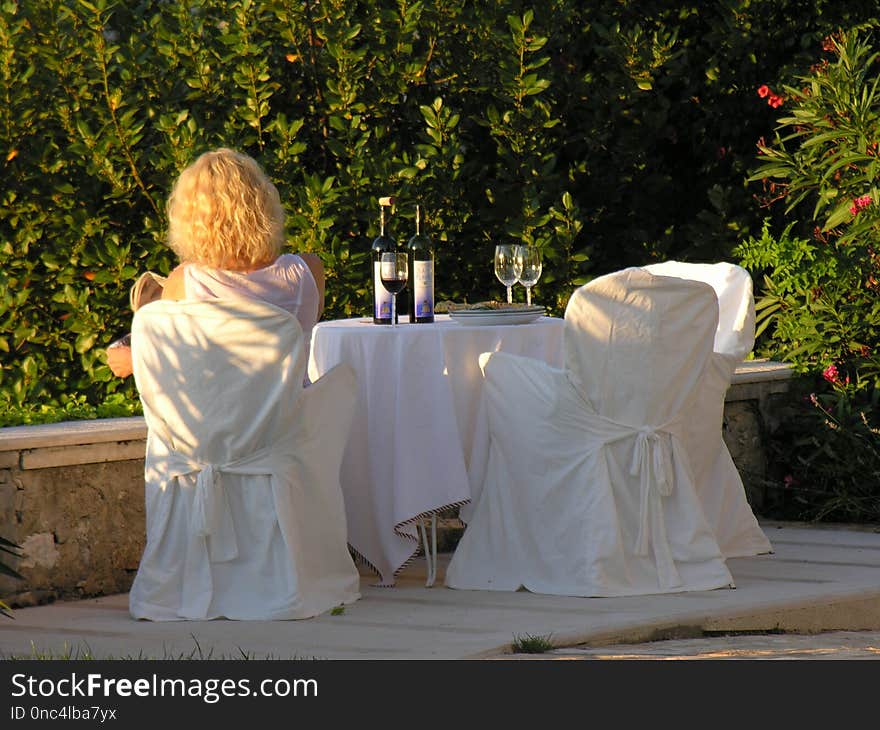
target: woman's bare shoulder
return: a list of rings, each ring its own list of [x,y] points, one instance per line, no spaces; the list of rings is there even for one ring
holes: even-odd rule
[[[310,268],[317,267],[323,271],[323,262],[317,253],[305,252],[296,254],[305,261]]]
[[[317,254],[313,253],[303,253],[299,255],[309,268],[316,285],[318,297],[318,306],[317,319],[320,319],[323,313],[325,294],[325,274],[323,262]]]
[[[163,289],[162,299],[179,300],[185,299],[184,270],[186,264],[181,264],[172,270],[168,276]]]
[[[297,254],[307,265],[316,281],[317,282],[323,281],[324,277],[324,267],[323,262],[317,254],[306,252]]]

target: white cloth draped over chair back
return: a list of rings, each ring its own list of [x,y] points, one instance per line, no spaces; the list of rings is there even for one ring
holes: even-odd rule
[[[687,279],[704,282],[713,287],[719,302],[719,318],[714,341],[714,351],[732,357],[737,364],[747,357],[755,343],[755,311],[752,278],[744,268],[728,262],[720,262],[712,264],[667,261],[642,267],[654,275]]]
[[[252,301],[152,302],[137,311],[131,332],[134,373],[148,428],[145,474],[147,543],[129,598],[132,616],[151,620],[258,619],[293,619],[310,617],[359,598],[359,576],[347,547],[345,514],[339,479],[341,458],[352,417],[355,385],[352,369],[341,366],[304,391],[305,347],[301,327],[292,315],[271,305]]]
[[[652,274],[703,282],[714,288],[719,304],[719,321],[715,336],[712,367],[702,386],[702,393],[697,406],[691,413],[684,436],[691,457],[696,489],[707,518],[725,557],[743,557],[772,552],[771,544],[761,529],[747,500],[742,480],[722,436],[725,397],[736,368],[752,351],[755,339],[755,310],[752,278],[745,269],[732,263],[696,264],[672,261],[642,267]]]
[[[485,389],[491,438],[489,462],[478,504],[447,570],[446,584],[453,588],[499,590],[526,588],[537,593],[589,596],[615,596],[714,589],[734,584],[694,491],[689,461],[682,442],[682,432],[709,363],[717,320],[716,296],[708,285],[660,277],[633,267],[595,280],[573,293],[565,315],[565,365],[559,370],[538,361],[501,353],[483,355]]]

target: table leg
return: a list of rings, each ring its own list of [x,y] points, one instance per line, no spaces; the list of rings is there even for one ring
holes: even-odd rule
[[[436,514],[431,514],[430,519],[425,518],[418,523],[424,549],[427,570],[426,587],[432,587],[436,579],[437,557],[437,518]],[[430,525],[430,530],[431,540],[429,544],[428,530],[426,523]]]

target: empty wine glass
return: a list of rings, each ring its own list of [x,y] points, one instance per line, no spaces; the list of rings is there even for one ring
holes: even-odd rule
[[[526,289],[526,300],[527,305],[531,306],[531,287],[535,285],[539,278],[542,272],[542,261],[540,249],[534,246],[524,245],[516,246],[515,256],[517,263],[518,280]]]
[[[499,281],[506,286],[507,292],[507,303],[512,304],[512,286],[517,282],[519,274],[517,267],[514,245],[497,245],[495,249],[494,262],[494,268],[495,274]]]
[[[396,300],[397,295],[405,288],[408,276],[408,252],[402,252],[383,252],[380,256],[380,276],[382,285],[391,295],[391,324],[393,328],[397,325]]]

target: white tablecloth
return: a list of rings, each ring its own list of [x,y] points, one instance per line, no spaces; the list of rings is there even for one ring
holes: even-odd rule
[[[465,504],[471,499],[468,470],[472,461],[483,463],[488,452],[487,426],[481,408],[482,379],[478,359],[482,352],[503,351],[538,358],[558,367],[562,361],[563,319],[544,317],[530,324],[514,325],[464,326],[440,314],[433,324],[374,325],[371,320],[361,318],[321,322],[313,330],[309,370],[312,381],[342,361],[354,367],[358,380],[358,404],[341,471],[350,546],[379,574],[382,585],[393,585],[395,575],[418,551],[417,519],[453,506]]]

